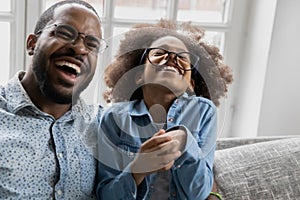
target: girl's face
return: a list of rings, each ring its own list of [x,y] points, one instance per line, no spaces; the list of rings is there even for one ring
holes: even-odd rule
[[[152,85],[158,86],[166,88],[174,93],[174,94],[179,95],[183,94],[187,89],[188,87],[193,88],[191,83],[191,70],[185,71],[184,69],[190,68],[191,59],[187,48],[182,41],[175,37],[171,36],[165,36],[154,41],[150,47],[152,49],[148,51],[147,57],[145,63],[145,68],[143,74],[139,83],[142,83],[143,85],[148,87]]]

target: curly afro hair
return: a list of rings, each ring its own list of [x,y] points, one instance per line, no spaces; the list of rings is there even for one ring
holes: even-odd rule
[[[165,36],[172,36],[178,38],[183,42],[190,52],[200,57],[200,64],[194,68],[192,72],[191,78],[194,82],[194,94],[212,100],[216,106],[219,106],[221,97],[225,97],[228,90],[228,86],[233,80],[231,69],[227,65],[223,64],[223,58],[217,47],[206,44],[203,40],[204,32],[201,28],[194,26],[189,22],[186,22],[179,25],[172,21],[165,20],[161,20],[156,24],[149,24],[145,23],[135,25],[131,30],[126,33],[124,39],[120,42],[119,50],[114,61],[106,67],[104,74],[104,80],[109,89],[103,94],[103,95],[107,102],[114,102],[125,101],[143,98],[142,89],[138,88],[134,91],[130,90],[135,83],[135,78],[133,74],[127,72],[139,66],[141,58],[146,48],[150,47],[153,42],[158,39]],[[129,98],[128,93],[132,94]]]

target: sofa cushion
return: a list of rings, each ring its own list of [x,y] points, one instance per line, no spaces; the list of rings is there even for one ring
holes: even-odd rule
[[[263,137],[259,136],[261,137],[243,138],[236,137],[234,138],[219,138],[217,141],[217,146],[216,150],[226,149],[227,148],[231,148],[244,145],[252,144],[262,142],[264,142],[278,140],[290,138],[296,136],[267,136]]]
[[[230,200],[241,199],[261,199],[265,200],[272,199],[281,200],[296,199],[300,199],[300,138],[291,138],[245,145],[216,151],[214,166],[215,179],[219,189],[224,198]]]

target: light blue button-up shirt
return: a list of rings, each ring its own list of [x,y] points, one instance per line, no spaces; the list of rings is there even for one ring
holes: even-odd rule
[[[96,199],[93,191],[96,171],[96,161],[93,156],[92,152],[93,148],[93,137],[92,133],[96,132],[94,126],[101,113],[100,107],[89,107],[81,100],[68,112],[60,118],[56,120],[51,116],[39,110],[31,101],[21,84],[19,79],[23,77],[24,71],[14,77],[7,85],[0,87],[0,199],[64,199]]]
[[[152,136],[159,130],[158,125],[154,124],[147,108],[143,100],[136,100],[131,102],[115,104],[104,112],[99,129],[98,147],[99,158],[97,195],[98,199],[105,200],[117,200],[149,199],[153,190],[157,173],[147,176],[141,184],[137,188],[130,170],[130,162],[132,162],[142,143]],[[170,169],[171,174],[169,182],[169,199],[184,200],[184,199],[197,200],[204,200],[209,194],[211,190],[213,181],[213,161],[216,142],[217,118],[216,106],[209,100],[201,97],[189,96],[186,93],[174,101],[167,113],[165,129],[169,129],[176,126],[185,129],[188,135],[186,147],[184,153],[176,160],[174,166]]]

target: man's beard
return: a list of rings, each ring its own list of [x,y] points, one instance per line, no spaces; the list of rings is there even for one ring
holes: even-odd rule
[[[75,90],[73,88],[73,92],[69,93],[64,92],[59,90],[54,87],[47,73],[47,61],[44,52],[38,50],[35,52],[38,52],[33,60],[33,64],[32,65],[34,74],[40,90],[42,94],[50,100],[56,103],[61,104],[67,104],[76,103],[79,98],[81,91],[86,88],[88,84],[86,84]],[[61,81],[61,85],[66,87],[70,87],[72,86],[68,84]]]

